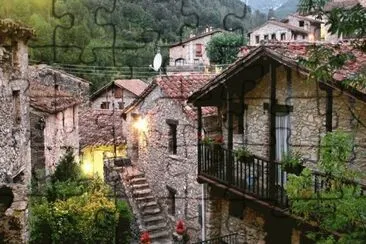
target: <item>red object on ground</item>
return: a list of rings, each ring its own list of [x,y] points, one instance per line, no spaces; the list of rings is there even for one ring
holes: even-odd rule
[[[143,232],[140,238],[140,242],[143,244],[147,244],[151,243],[151,241],[149,233],[146,231],[144,232]]]
[[[181,235],[185,232],[185,228],[184,223],[182,220],[179,220],[177,223],[176,228],[176,232]]]

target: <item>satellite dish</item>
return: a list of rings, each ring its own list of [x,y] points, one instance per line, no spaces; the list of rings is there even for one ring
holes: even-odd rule
[[[153,67],[152,67],[155,71],[159,71],[161,67],[162,63],[162,55],[159,53],[157,53],[154,58],[153,63]]]

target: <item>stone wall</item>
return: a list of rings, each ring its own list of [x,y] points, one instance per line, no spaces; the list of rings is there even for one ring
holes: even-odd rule
[[[160,204],[169,218],[172,227],[174,227],[177,220],[181,219],[185,221],[190,236],[192,241],[198,240],[200,233],[201,227],[199,223],[199,212],[198,207],[200,202],[201,192],[201,188],[196,179],[197,175],[197,139],[196,122],[189,118],[183,113],[182,106],[175,100],[164,97],[159,87],[157,87],[143,100],[145,101],[127,115],[126,130],[128,137],[128,154],[132,159],[134,164],[144,171],[147,179]],[[178,121],[177,130],[177,152],[174,156],[168,149],[169,141],[169,127],[166,121],[168,119]],[[134,120],[131,113],[138,113],[146,120],[147,130],[143,132],[137,130],[134,126]],[[171,215],[168,211],[169,193],[168,187],[176,191],[175,198],[175,214]]]
[[[276,38],[277,40],[281,40],[281,34],[284,33],[285,33],[286,39],[286,41],[288,41],[292,40],[292,34],[290,30],[286,28],[276,25],[270,23],[266,23],[266,24],[250,33],[249,44],[249,45],[253,46],[254,45],[259,45],[259,43],[256,43],[256,36],[259,36],[259,41],[264,40],[264,35],[268,35],[268,38],[271,39],[271,35],[274,34],[276,34]]]
[[[171,66],[175,66],[180,65],[174,62],[178,59],[184,59],[184,65],[190,65],[197,64],[210,65],[210,61],[207,55],[206,48],[206,47],[208,43],[211,39],[213,35],[212,33],[211,35],[203,36],[205,37],[195,39],[191,41],[184,43],[178,46],[170,47],[169,52],[170,61],[169,64]],[[196,44],[202,44],[202,56],[198,57],[196,55]]]
[[[78,106],[74,106],[68,108],[61,112],[54,114],[50,114],[45,117],[44,140],[44,145],[46,173],[47,175],[53,172],[56,168],[57,164],[66,151],[67,148],[70,148],[74,151],[75,159],[78,160],[79,144],[79,136],[78,113]]]
[[[206,239],[213,239],[222,236],[233,234],[238,234],[237,239],[235,243],[242,244],[275,243],[286,243],[299,244],[306,240],[306,237],[298,230],[299,226],[290,218],[281,214],[259,205],[257,203],[246,200],[224,190],[214,187],[208,187],[208,191],[206,193],[206,213],[205,217]],[[240,216],[234,216],[229,209],[231,203],[236,201],[243,205],[241,211],[238,209],[233,210]]]
[[[9,189],[14,197],[10,203],[3,210],[0,206],[0,242],[13,243],[23,243],[27,235],[27,225],[26,223],[28,190],[27,187],[30,182],[31,169],[30,146],[29,103],[27,74],[28,58],[28,53],[26,43],[20,40],[13,40],[8,43],[3,43],[3,38],[0,44],[0,146],[0,189]],[[0,194],[1,201],[5,197]]]
[[[116,98],[114,97],[114,93],[112,89],[110,89],[106,91],[101,94],[91,102],[91,107],[94,109],[101,109],[101,104],[104,102],[110,102],[109,107],[110,111],[111,110],[113,109],[113,103],[114,105],[114,109],[120,109],[119,108],[119,103],[123,102],[123,107],[126,107],[132,103],[137,97],[136,95],[129,91],[125,89],[122,89],[117,87],[114,89],[120,89],[122,93],[122,97],[120,98]]]

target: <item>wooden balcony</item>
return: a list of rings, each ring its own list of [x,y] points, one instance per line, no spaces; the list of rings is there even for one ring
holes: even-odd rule
[[[200,150],[198,169],[198,181],[210,183],[214,182],[225,186],[228,188],[254,199],[263,201],[281,209],[285,209],[289,207],[288,199],[285,188],[287,181],[288,173],[281,169],[281,164],[277,162],[273,162],[257,156],[254,156],[240,160],[236,158],[233,152],[220,146],[199,144]],[[324,174],[317,172],[312,172],[313,189],[315,193],[327,186],[327,178]],[[358,184],[358,183],[347,181],[346,184]],[[366,186],[362,186],[363,192],[366,190]]]

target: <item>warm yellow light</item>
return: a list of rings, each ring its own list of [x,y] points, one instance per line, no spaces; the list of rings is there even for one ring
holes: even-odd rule
[[[140,131],[142,132],[146,132],[147,130],[147,123],[146,119],[142,118],[137,118],[139,119],[135,122],[134,127]]]
[[[82,166],[82,169],[85,174],[90,175],[92,172],[93,168],[91,163],[89,162],[84,162]]]
[[[313,42],[315,39],[314,35],[313,34],[309,34],[309,41]]]

